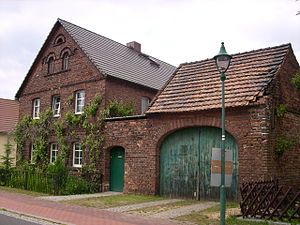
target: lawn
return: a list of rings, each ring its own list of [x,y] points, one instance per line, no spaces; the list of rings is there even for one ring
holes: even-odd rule
[[[220,224],[219,217],[220,207],[219,205],[207,209],[202,211],[194,211],[190,214],[174,218],[176,220],[187,222],[190,222],[195,224],[208,225],[218,225]],[[244,221],[237,218],[236,215],[240,214],[239,209],[239,204],[235,202],[227,202],[226,211],[229,216],[227,217],[226,222],[227,225],[268,225],[268,223],[266,222],[258,222]]]
[[[129,214],[131,214],[147,216],[175,209],[195,204],[199,204],[199,201],[193,200],[181,200],[183,201],[174,202],[148,207],[143,208],[139,209],[133,210],[128,211]]]
[[[6,186],[0,186],[0,191],[5,191],[13,193],[24,194],[36,197],[43,196],[49,196],[49,194],[37,192],[21,189],[8,187]]]
[[[111,196],[103,197],[90,198],[78,199],[61,201],[68,204],[85,206],[87,207],[91,207],[101,209],[109,208],[127,205],[134,204],[149,202],[163,200],[167,199],[166,198],[155,196],[141,195],[126,194],[122,195]]]

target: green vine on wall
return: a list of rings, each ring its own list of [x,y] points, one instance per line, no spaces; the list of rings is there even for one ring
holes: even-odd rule
[[[300,71],[294,75],[291,81],[291,82],[294,86],[296,90],[300,91]]]
[[[293,141],[292,141],[286,137],[281,137],[277,139],[275,150],[275,159],[279,159],[283,154],[286,151],[291,149],[294,144]]]
[[[284,115],[287,109],[287,105],[285,104],[281,104],[277,106],[276,111],[276,115],[278,118],[282,118]]]
[[[28,116],[26,116],[18,123],[14,132],[15,140],[17,144],[18,148],[17,154],[18,164],[28,164],[24,159],[23,150],[27,140],[31,140],[31,142],[35,148],[35,166],[44,170],[49,166],[48,148],[49,144],[48,139],[51,136],[56,136],[58,141],[60,152],[58,155],[58,166],[64,161],[66,165],[71,149],[69,143],[68,145],[67,137],[82,136],[81,144],[84,149],[84,160],[82,170],[85,173],[91,173],[100,174],[98,170],[99,169],[100,157],[104,141],[103,131],[104,127],[104,121],[106,117],[125,116],[132,115],[134,110],[133,104],[114,101],[107,105],[103,110],[99,110],[103,97],[101,96],[96,96],[91,103],[85,107],[84,113],[77,115],[71,111],[67,112],[64,117],[57,121],[53,117],[52,111],[48,110],[41,114],[39,119],[33,119]]]

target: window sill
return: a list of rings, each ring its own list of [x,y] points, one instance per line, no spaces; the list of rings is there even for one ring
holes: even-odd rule
[[[73,165],[74,168],[82,168],[82,165]]]
[[[66,69],[68,70],[62,70],[58,72],[52,73],[50,73],[43,76],[45,77],[52,76],[67,72],[71,71],[71,69]]]

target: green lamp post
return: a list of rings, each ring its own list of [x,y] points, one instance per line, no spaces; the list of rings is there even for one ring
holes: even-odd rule
[[[221,206],[220,211],[220,223],[221,225],[225,225],[226,200],[226,196],[225,177],[225,125],[225,87],[224,83],[226,78],[225,72],[226,72],[230,64],[232,56],[227,53],[225,48],[224,46],[224,42],[222,42],[219,54],[214,57],[215,62],[218,70],[220,72],[221,76],[220,76],[222,84],[222,95],[221,93],[222,100],[222,105],[221,126],[222,130],[221,143],[221,175],[220,196],[220,202]]]

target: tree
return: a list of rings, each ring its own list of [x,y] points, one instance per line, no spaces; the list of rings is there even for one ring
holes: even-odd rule
[[[11,167],[13,158],[11,157],[10,157],[12,150],[12,146],[10,143],[6,144],[5,145],[5,149],[4,156],[1,157],[2,161],[3,159],[2,164],[5,169],[9,169]]]

